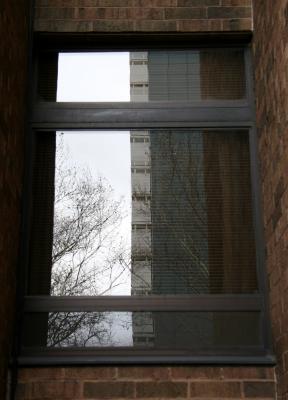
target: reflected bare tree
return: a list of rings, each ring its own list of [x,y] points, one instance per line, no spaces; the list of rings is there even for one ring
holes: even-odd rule
[[[123,204],[123,199],[116,200],[111,187],[105,179],[93,177],[88,169],[80,169],[69,163],[69,153],[64,147],[63,140],[60,139],[57,145],[57,153],[55,181],[54,224],[51,283],[51,296],[97,296],[107,294],[113,288],[123,283],[121,278],[129,266],[130,260],[130,251],[128,247],[120,237],[119,230],[120,225],[125,215]],[[49,313],[48,328],[48,346],[70,346],[103,345],[112,341],[109,322],[106,317],[105,313],[65,312]]]
[[[155,281],[155,290],[173,290],[177,293],[195,293],[202,292],[206,293],[209,289],[209,279],[207,223],[207,210],[205,190],[205,176],[203,156],[203,148],[202,133],[196,132],[192,135],[188,132],[181,132],[168,131],[151,136],[152,192],[152,201],[151,206],[154,234],[157,242],[153,242],[154,270],[163,267],[164,257],[170,263],[165,276],[161,276],[161,280]],[[163,285],[167,285],[166,289]]]

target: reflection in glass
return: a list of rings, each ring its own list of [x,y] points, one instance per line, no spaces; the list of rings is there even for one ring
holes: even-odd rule
[[[131,287],[130,278],[131,204],[130,163],[130,137],[129,132],[123,132],[88,134],[65,133],[57,134],[56,153],[54,215],[51,290],[51,295],[71,296],[80,295],[130,294]]]
[[[106,102],[104,101],[126,102],[130,100],[130,83],[129,52],[108,52],[100,53],[60,53],[58,62],[57,102]]]
[[[158,349],[193,349],[217,347],[242,346],[259,346],[262,342],[259,332],[259,313],[255,312],[158,312],[130,312],[56,312],[48,314],[48,334],[40,340],[40,331],[34,332],[33,327],[38,326],[43,315],[38,313],[32,314],[26,314],[26,330],[23,336],[23,347],[43,346],[52,348],[73,347],[126,347]],[[242,329],[238,330],[240,325]]]
[[[257,289],[256,268],[251,196],[248,133],[244,131],[151,130],[150,131],[75,133],[70,132],[51,134],[39,137],[34,182],[34,211],[37,218],[33,219],[29,294],[36,294],[60,296],[85,295],[143,295],[222,294],[255,293]],[[56,165],[54,158],[56,147]]]
[[[244,99],[246,95],[245,78],[244,53],[242,49],[198,49],[193,50],[169,51],[116,52],[80,53],[59,53],[58,65],[57,102],[125,102],[174,101],[227,100]],[[38,93],[40,100],[50,101],[55,99],[55,94],[57,59],[56,54],[40,56],[38,83]]]
[[[160,294],[251,293],[257,291],[251,196],[248,134],[244,131],[202,131],[152,130],[131,132],[132,192],[132,276],[132,295]]]

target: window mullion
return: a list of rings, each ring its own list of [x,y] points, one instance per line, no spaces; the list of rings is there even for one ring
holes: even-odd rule
[[[72,311],[139,311],[143,310],[154,311],[259,311],[262,307],[262,299],[260,295],[223,295],[171,296],[104,296],[82,297],[78,296],[64,297],[33,296],[25,298],[25,308],[26,312]]]
[[[250,126],[252,123],[252,115],[250,109],[247,105],[235,105],[233,106],[228,104],[214,107],[202,105],[193,106],[188,105],[181,107],[177,106],[173,107],[145,106],[132,107],[128,106],[110,107],[104,108],[95,104],[87,104],[85,108],[81,107],[76,103],[64,103],[60,105],[56,103],[36,105],[32,118],[32,126],[39,129],[43,128],[56,129],[105,129],[137,128],[176,127],[224,126],[237,127]]]

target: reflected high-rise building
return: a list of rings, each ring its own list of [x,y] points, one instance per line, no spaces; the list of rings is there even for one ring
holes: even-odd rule
[[[244,174],[246,145],[237,132],[234,134],[204,129],[181,129],[138,130],[131,133],[132,203],[132,295],[183,295],[245,293],[246,288],[241,279],[241,270],[248,270],[249,263],[254,266],[254,246],[241,247],[240,243],[246,243],[245,235],[246,229],[241,220],[244,211],[239,189],[241,185],[248,188],[249,176]],[[240,54],[236,58],[227,51],[220,52],[210,50],[131,52],[130,57],[130,84],[131,102],[195,102],[219,99],[242,99],[245,87],[240,73],[244,65]],[[153,316],[147,312],[143,321],[133,316],[133,344],[145,344],[149,341],[156,347],[164,343],[163,336],[168,341],[177,336],[177,324],[171,324],[169,314],[153,312]],[[197,339],[203,329],[207,334],[204,341],[216,340],[226,323],[226,317],[214,321],[214,315],[207,313],[202,315],[193,314],[185,324],[185,336],[182,331],[179,346]],[[187,317],[186,313],[178,314],[180,326]],[[247,211],[247,221],[252,219]]]
[[[184,188],[182,180],[173,175],[173,171],[187,175],[189,168],[187,161],[190,156],[188,144],[195,145],[195,138],[190,142],[188,137],[167,131],[162,133],[144,130],[131,131],[132,210],[132,268],[131,291],[132,295],[145,295],[154,294],[161,295],[186,294],[193,293],[193,281],[204,278],[200,273],[199,267],[205,272],[201,264],[207,253],[203,239],[198,237],[202,227],[205,231],[205,226],[199,226],[193,215],[194,210],[189,206],[192,199],[197,210],[197,215],[201,214],[198,200],[195,196],[203,187]],[[130,52],[130,97],[132,102],[165,101],[177,100],[183,101],[200,99],[200,52],[171,52],[134,52]],[[133,315],[133,338],[134,344],[142,345],[153,344],[165,328],[165,321],[155,314],[145,313],[145,322],[137,317],[137,314]],[[193,262],[188,245],[201,239],[200,253],[194,254]],[[204,171],[193,171],[197,186],[202,179],[198,179]],[[174,157],[177,151],[182,153],[180,162],[175,164],[175,160],[180,160]],[[201,146],[201,133],[196,140],[198,146]],[[194,159],[195,165],[200,166],[201,160]],[[184,189],[189,191],[183,196]],[[202,221],[206,218],[200,215]]]
[[[131,164],[132,186],[132,233],[131,237],[132,243],[132,260],[131,295],[147,295],[151,294],[152,288],[152,265],[151,242],[151,188],[150,175],[151,171],[150,150],[150,138],[149,131],[143,130],[135,130],[131,132],[130,140],[131,142]],[[130,97],[132,102],[144,102],[148,101],[149,84],[148,81],[148,52],[130,52]],[[153,345],[154,339],[154,325],[151,313],[133,313],[132,321],[133,327],[133,341],[134,345]]]

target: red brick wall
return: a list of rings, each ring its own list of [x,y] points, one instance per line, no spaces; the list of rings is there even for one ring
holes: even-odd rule
[[[274,369],[261,367],[207,367],[195,366],[183,367],[179,366],[131,367],[118,366],[114,367],[46,368],[20,368],[17,399],[36,399],[121,399],[125,398],[150,399],[170,399],[174,398],[191,399],[244,399],[275,399],[274,380]],[[252,31],[251,0],[36,0],[36,9],[35,30],[53,32],[202,32],[237,31]],[[278,191],[280,198],[282,193],[280,184]],[[255,47],[261,45],[255,40]],[[259,69],[261,69],[261,63],[258,57]],[[258,6],[264,3],[258,0]],[[263,157],[267,155],[264,150]]]
[[[278,360],[277,371],[279,386],[279,399],[288,399],[288,121],[288,0],[259,1],[254,0],[255,29],[254,42],[255,67],[256,104],[262,179],[262,189],[264,213],[265,234],[270,296],[270,303],[274,344],[275,349]]]
[[[274,378],[274,369],[258,367],[144,367],[126,367],[93,367],[71,368],[44,368],[22,369],[20,372],[17,399],[46,399],[68,399],[72,400],[89,399],[172,399],[176,398],[185,399],[253,399],[275,399]]]
[[[36,0],[36,9],[35,30],[40,31],[69,32],[151,32],[159,31],[166,32],[232,31],[251,31],[251,0]]]
[[[24,133],[26,82],[26,72],[28,48],[27,43],[28,22],[27,1],[23,0],[0,0],[0,36],[1,40],[0,49],[0,140],[0,233],[0,322],[0,398],[5,399],[7,364],[11,348],[11,340],[15,315],[15,280],[19,239],[20,201],[22,182],[22,171],[24,147]]]

